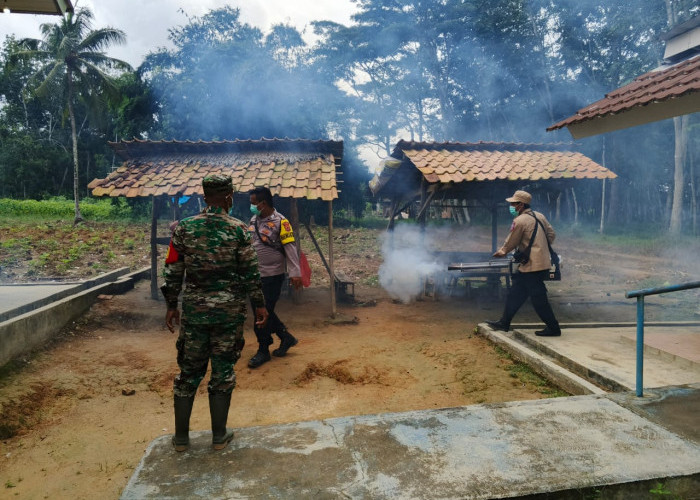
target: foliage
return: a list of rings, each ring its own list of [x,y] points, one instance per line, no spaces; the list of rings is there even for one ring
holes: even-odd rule
[[[570,396],[569,394],[557,387],[533,371],[531,367],[521,362],[514,360],[510,354],[499,346],[494,346],[494,349],[500,358],[510,361],[503,368],[509,372],[509,376],[516,379],[523,384],[537,387],[537,391],[549,398]]]
[[[0,51],[0,196],[37,199],[70,193],[69,171],[73,168],[76,201],[92,177],[105,177],[118,160],[106,145],[108,140],[132,138],[210,140],[280,137],[344,140],[341,194],[334,204],[338,224],[355,223],[363,216],[369,174],[358,153],[363,149],[388,157],[399,138],[429,141],[569,142],[567,130],[546,133],[545,128],[661,63],[664,32],[674,23],[686,21],[700,12],[700,6],[691,0],[611,0],[606,2],[562,0],[437,0],[357,0],[352,24],[346,26],[325,20],[312,23],[316,41],[310,47],[296,28],[281,23],[266,33],[242,21],[237,7],[212,10],[169,30],[173,48],[152,51],[137,72],[119,70],[126,67],[102,54],[109,43],[119,41],[123,34],[114,28],[90,30],[90,12],[83,9],[55,24],[43,25],[44,39],[19,41],[8,36]],[[599,223],[604,208],[608,226],[624,226],[637,221],[662,227],[668,224],[674,185],[673,128],[668,120],[586,139],[572,147],[616,172],[618,179],[607,183],[604,201],[600,182],[581,182],[561,195],[561,218],[588,224]],[[690,115],[683,193],[683,227],[686,233],[700,234],[700,172],[697,162],[700,140],[698,116]],[[321,222],[328,216],[324,205],[310,204],[302,209]],[[68,99],[69,74],[75,83],[76,99]]]
[[[61,277],[97,275],[111,269],[122,267],[137,269],[150,264],[150,237],[149,224],[117,221],[106,221],[102,222],[88,221],[76,227],[71,222],[70,204],[61,211],[68,212],[68,217],[54,218],[55,212],[50,216],[37,217],[6,215],[0,216],[0,278],[11,278],[17,274],[27,277]],[[96,206],[109,207],[108,203],[101,202]],[[86,203],[86,208],[94,205]],[[163,227],[162,234],[168,229]]]
[[[14,217],[41,218],[50,220],[71,218],[74,209],[73,202],[64,198],[57,197],[45,200],[20,200],[0,198],[0,217]],[[89,198],[83,201],[82,212],[85,217],[94,220],[118,220],[131,218],[131,208],[124,199],[108,200]]]
[[[111,77],[104,70],[120,70],[131,69],[127,63],[107,56],[102,51],[110,45],[123,42],[125,37],[122,31],[112,28],[103,28],[92,31],[91,22],[93,15],[89,9],[79,9],[74,13],[69,13],[56,24],[46,23],[41,25],[42,39],[25,39],[20,42],[21,49],[13,51],[12,58],[37,63],[36,70],[26,83],[26,90],[33,93],[35,99],[56,98],[66,105],[70,122],[72,143],[74,212],[75,222],[82,220],[79,204],[79,179],[78,136],[74,98],[78,98],[85,114],[84,119],[101,126],[104,116],[101,112],[106,108],[104,96],[115,98],[116,88]]]

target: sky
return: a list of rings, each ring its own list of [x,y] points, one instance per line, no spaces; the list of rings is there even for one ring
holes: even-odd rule
[[[121,0],[117,2],[101,0],[73,0],[73,6],[87,7],[94,13],[93,28],[110,27],[120,29],[126,33],[127,43],[121,46],[114,46],[107,52],[109,56],[121,59],[136,67],[141,63],[146,54],[160,47],[170,47],[167,29],[187,24],[187,16],[200,16],[213,9],[229,5],[240,9],[242,21],[268,32],[272,25],[282,23],[294,25],[303,34],[309,44],[313,39],[309,22],[316,20],[327,20],[350,25],[350,17],[356,8],[351,0],[155,0]],[[58,20],[57,16],[18,14],[5,14],[0,11],[0,41],[4,41],[6,35],[14,34],[18,38],[41,38],[39,26],[44,23],[52,23]]]

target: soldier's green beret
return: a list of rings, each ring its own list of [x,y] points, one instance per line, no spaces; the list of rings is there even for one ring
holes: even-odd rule
[[[203,190],[205,195],[228,194],[232,192],[233,190],[232,180],[230,176],[218,174],[205,176],[202,182]]]

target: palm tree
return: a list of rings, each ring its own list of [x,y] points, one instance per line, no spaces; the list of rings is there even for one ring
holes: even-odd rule
[[[20,42],[25,49],[16,53],[16,57],[23,57],[38,62],[38,69],[32,79],[36,96],[45,96],[53,89],[59,90],[65,97],[71,128],[74,167],[73,172],[73,186],[75,206],[75,224],[82,221],[79,203],[79,176],[77,133],[74,105],[77,96],[87,104],[88,111],[94,112],[99,106],[103,93],[109,94],[115,92],[116,88],[112,76],[105,72],[111,70],[132,70],[131,66],[126,62],[106,56],[103,50],[114,43],[124,43],[126,38],[123,31],[109,27],[93,30],[91,24],[94,15],[88,8],[81,8],[74,13],[70,13],[57,23],[46,23],[41,25],[42,39],[25,39]]]

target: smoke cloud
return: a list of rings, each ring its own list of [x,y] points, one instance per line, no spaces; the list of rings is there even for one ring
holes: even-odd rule
[[[400,225],[392,232],[384,233],[382,246],[383,262],[379,269],[379,282],[391,297],[407,304],[419,296],[422,292],[425,278],[438,271],[445,269],[444,265],[438,263],[425,244],[431,239],[416,226]]]

